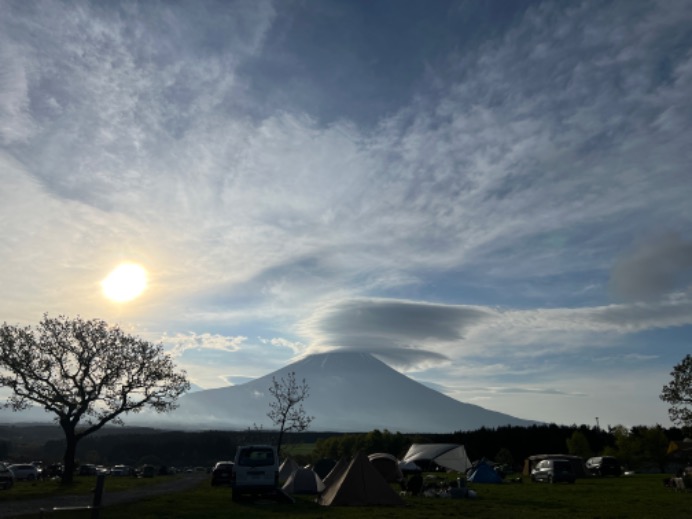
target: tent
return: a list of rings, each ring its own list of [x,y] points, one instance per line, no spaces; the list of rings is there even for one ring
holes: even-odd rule
[[[422,470],[415,462],[411,461],[406,462],[400,461],[398,465],[403,474],[407,474],[418,473],[422,471]]]
[[[403,463],[414,462],[422,468],[429,468],[432,463],[447,469],[463,473],[472,466],[463,445],[438,443],[434,444],[417,444],[413,443],[409,449],[403,459]]]
[[[319,460],[313,465],[313,469],[322,479],[327,476],[334,467],[336,465],[336,461],[332,459],[324,458]]]
[[[375,453],[369,455],[368,458],[370,462],[385,479],[389,483],[400,482],[403,478],[402,470],[399,467],[399,460],[394,456],[387,453]]]
[[[282,463],[279,469],[279,481],[284,482],[288,480],[292,473],[300,467],[297,462],[296,462],[291,458],[286,458]]]
[[[480,483],[502,483],[502,477],[495,471],[493,467],[484,460],[480,460],[473,468],[467,479],[469,482]]]
[[[307,468],[299,468],[294,471],[282,487],[283,491],[289,494],[319,494],[326,488],[320,477],[316,474],[314,470]]]
[[[365,454],[360,452],[355,455],[346,468],[318,498],[318,503],[324,506],[373,506],[378,505],[401,506],[405,504],[403,500],[390,486],[370,462]]]
[[[345,457],[339,458],[339,460],[329,473],[322,479],[326,487],[329,487],[334,481],[340,477],[342,473],[346,470],[349,464],[349,460]]]

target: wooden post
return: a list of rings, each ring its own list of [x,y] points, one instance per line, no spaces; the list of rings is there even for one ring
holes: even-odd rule
[[[96,480],[96,486],[94,490],[94,495],[92,504],[92,508],[91,519],[99,519],[103,491],[105,480],[105,474],[98,474]]]

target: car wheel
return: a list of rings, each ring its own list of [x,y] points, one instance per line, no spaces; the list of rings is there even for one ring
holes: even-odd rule
[[[552,484],[554,483],[554,479],[552,475],[548,477],[548,483]]]

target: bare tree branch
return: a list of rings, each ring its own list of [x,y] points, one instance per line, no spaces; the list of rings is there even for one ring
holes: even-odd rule
[[[314,417],[307,415],[303,407],[302,402],[309,397],[309,387],[304,378],[301,383],[296,382],[295,372],[289,372],[287,377],[277,380],[274,376],[269,391],[274,399],[269,405],[270,409],[267,415],[279,429],[279,436],[277,444],[277,452],[280,452],[283,437],[285,432],[300,432],[307,430]]]

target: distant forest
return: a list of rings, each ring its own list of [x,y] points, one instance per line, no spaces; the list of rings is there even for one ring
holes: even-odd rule
[[[386,452],[401,458],[412,443],[455,443],[464,445],[471,460],[485,458],[518,470],[528,456],[535,454],[574,454],[586,458],[597,455],[615,455],[629,468],[663,472],[669,459],[668,448],[670,441],[683,441],[684,435],[681,429],[643,426],[628,429],[621,426],[605,429],[577,425],[568,426],[551,424],[525,427],[510,426],[446,434],[408,434],[376,430],[363,433],[310,432],[288,435],[284,451],[301,463],[309,463],[324,458],[336,459],[362,451],[366,453]],[[136,466],[144,464],[181,467],[211,467],[216,461],[233,459],[237,445],[252,443],[275,443],[277,433],[260,430],[232,431],[170,431],[142,428],[110,427],[82,440],[78,447],[78,462],[107,465],[124,464]],[[63,454],[64,442],[60,427],[47,425],[28,426],[16,425],[0,426],[0,459],[21,462],[41,460],[45,463],[60,462]]]

